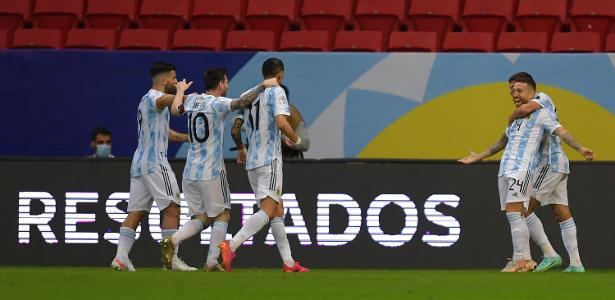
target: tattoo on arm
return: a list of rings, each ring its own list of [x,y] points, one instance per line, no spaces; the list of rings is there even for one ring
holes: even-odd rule
[[[236,119],[231,130],[231,134],[234,141],[237,147],[239,148],[243,146],[243,143],[241,137],[241,128],[243,124],[244,123],[242,119]]]
[[[232,100],[230,107],[231,111],[234,111],[240,108],[246,107],[252,104],[254,101],[258,96],[265,88],[263,84],[262,83],[257,86],[257,87],[250,90],[241,97],[236,99]]]
[[[561,137],[562,140],[568,145],[572,148],[580,152],[582,147],[574,138],[569,132],[565,132]]]
[[[504,134],[503,134],[499,141],[488,149],[489,156],[490,156],[497,153],[503,149],[504,149],[505,146],[507,142],[508,137]]]

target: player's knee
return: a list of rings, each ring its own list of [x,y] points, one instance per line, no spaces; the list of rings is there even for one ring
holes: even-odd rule
[[[178,205],[175,203],[171,203],[168,207],[163,210],[163,213],[165,217],[174,217],[178,218],[180,214],[180,210],[179,205]]]
[[[215,218],[215,221],[224,222],[228,224],[230,221],[230,215],[231,217],[230,211],[231,210],[227,209]]]
[[[212,218],[209,217],[205,214],[200,214],[202,215],[198,215],[194,216],[194,218],[200,221],[204,226],[208,226],[211,225],[212,221]]]

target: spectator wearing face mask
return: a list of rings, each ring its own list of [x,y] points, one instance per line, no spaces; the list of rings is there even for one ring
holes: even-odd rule
[[[111,153],[112,138],[111,133],[108,129],[102,127],[98,127],[94,129],[94,130],[91,136],[91,143],[90,145],[91,149],[95,151],[93,155],[87,156],[90,158],[115,158]]]

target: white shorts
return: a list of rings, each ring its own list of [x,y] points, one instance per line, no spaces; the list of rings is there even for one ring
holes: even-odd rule
[[[231,209],[230,195],[229,188],[226,177],[226,174],[223,170],[218,178],[211,180],[193,180],[183,179],[182,183],[185,199],[188,204],[189,211],[188,216],[191,217],[197,215],[207,214],[208,217],[215,218],[227,209]]]
[[[160,211],[164,210],[173,202],[180,205],[180,190],[174,173],[169,166],[162,165],[158,165],[153,173],[148,174],[137,177],[131,177],[130,188],[130,194],[127,211],[129,212],[142,211],[150,211],[153,201],[155,201]]]
[[[281,201],[283,176],[282,167],[282,163],[279,159],[274,159],[271,164],[253,169],[248,170],[248,175],[251,186],[255,194],[255,198],[260,208],[260,200],[269,197],[279,203]]]
[[[515,173],[506,175],[498,177],[499,194],[500,198],[501,210],[506,210],[506,203],[524,202],[529,201],[532,192],[530,184],[530,177],[528,172],[519,172]]]
[[[553,204],[568,205],[567,184],[569,174],[560,173],[551,171],[548,166],[541,171],[539,170],[533,177],[532,188],[533,186],[533,191],[532,195],[540,202],[542,206]]]

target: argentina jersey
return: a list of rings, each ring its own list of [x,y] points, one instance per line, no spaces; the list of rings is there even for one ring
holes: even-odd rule
[[[156,100],[165,94],[160,91],[150,89],[147,94],[143,96],[139,104],[137,116],[138,128],[138,146],[134,153],[131,165],[131,177],[137,177],[148,174],[153,173],[157,165],[164,164],[168,165],[167,156],[170,112],[168,108],[158,109],[156,105]]]
[[[531,166],[534,161],[536,156],[540,155],[538,151],[544,135],[553,133],[557,128],[561,127],[554,114],[547,109],[539,109],[526,117],[516,120],[505,130],[508,137],[508,142],[501,160],[498,176],[502,176],[530,170]]]
[[[278,86],[274,86],[266,89],[261,93],[250,107],[243,109],[244,126],[248,139],[248,152],[246,165],[246,169],[249,170],[264,166],[270,165],[274,159],[282,160],[281,149],[281,132],[278,128],[275,120],[275,116],[280,115],[290,116],[289,105],[283,89]]]
[[[541,155],[536,160],[534,167],[541,168],[549,163],[551,171],[566,174],[570,173],[569,166],[569,161],[562,147],[561,141],[559,137],[554,135],[546,135],[541,146]],[[538,93],[533,101],[537,102],[542,107],[548,110],[554,114],[557,121],[558,121],[555,105],[549,96],[543,93]]]
[[[225,170],[222,149],[223,145],[224,125],[224,119],[230,111],[230,106],[233,99],[222,97],[216,97],[205,94],[191,94],[184,100],[184,113],[187,117],[189,140],[189,148],[187,152],[187,157],[186,164],[184,169],[183,178],[190,180],[212,180],[218,178],[223,170]]]

